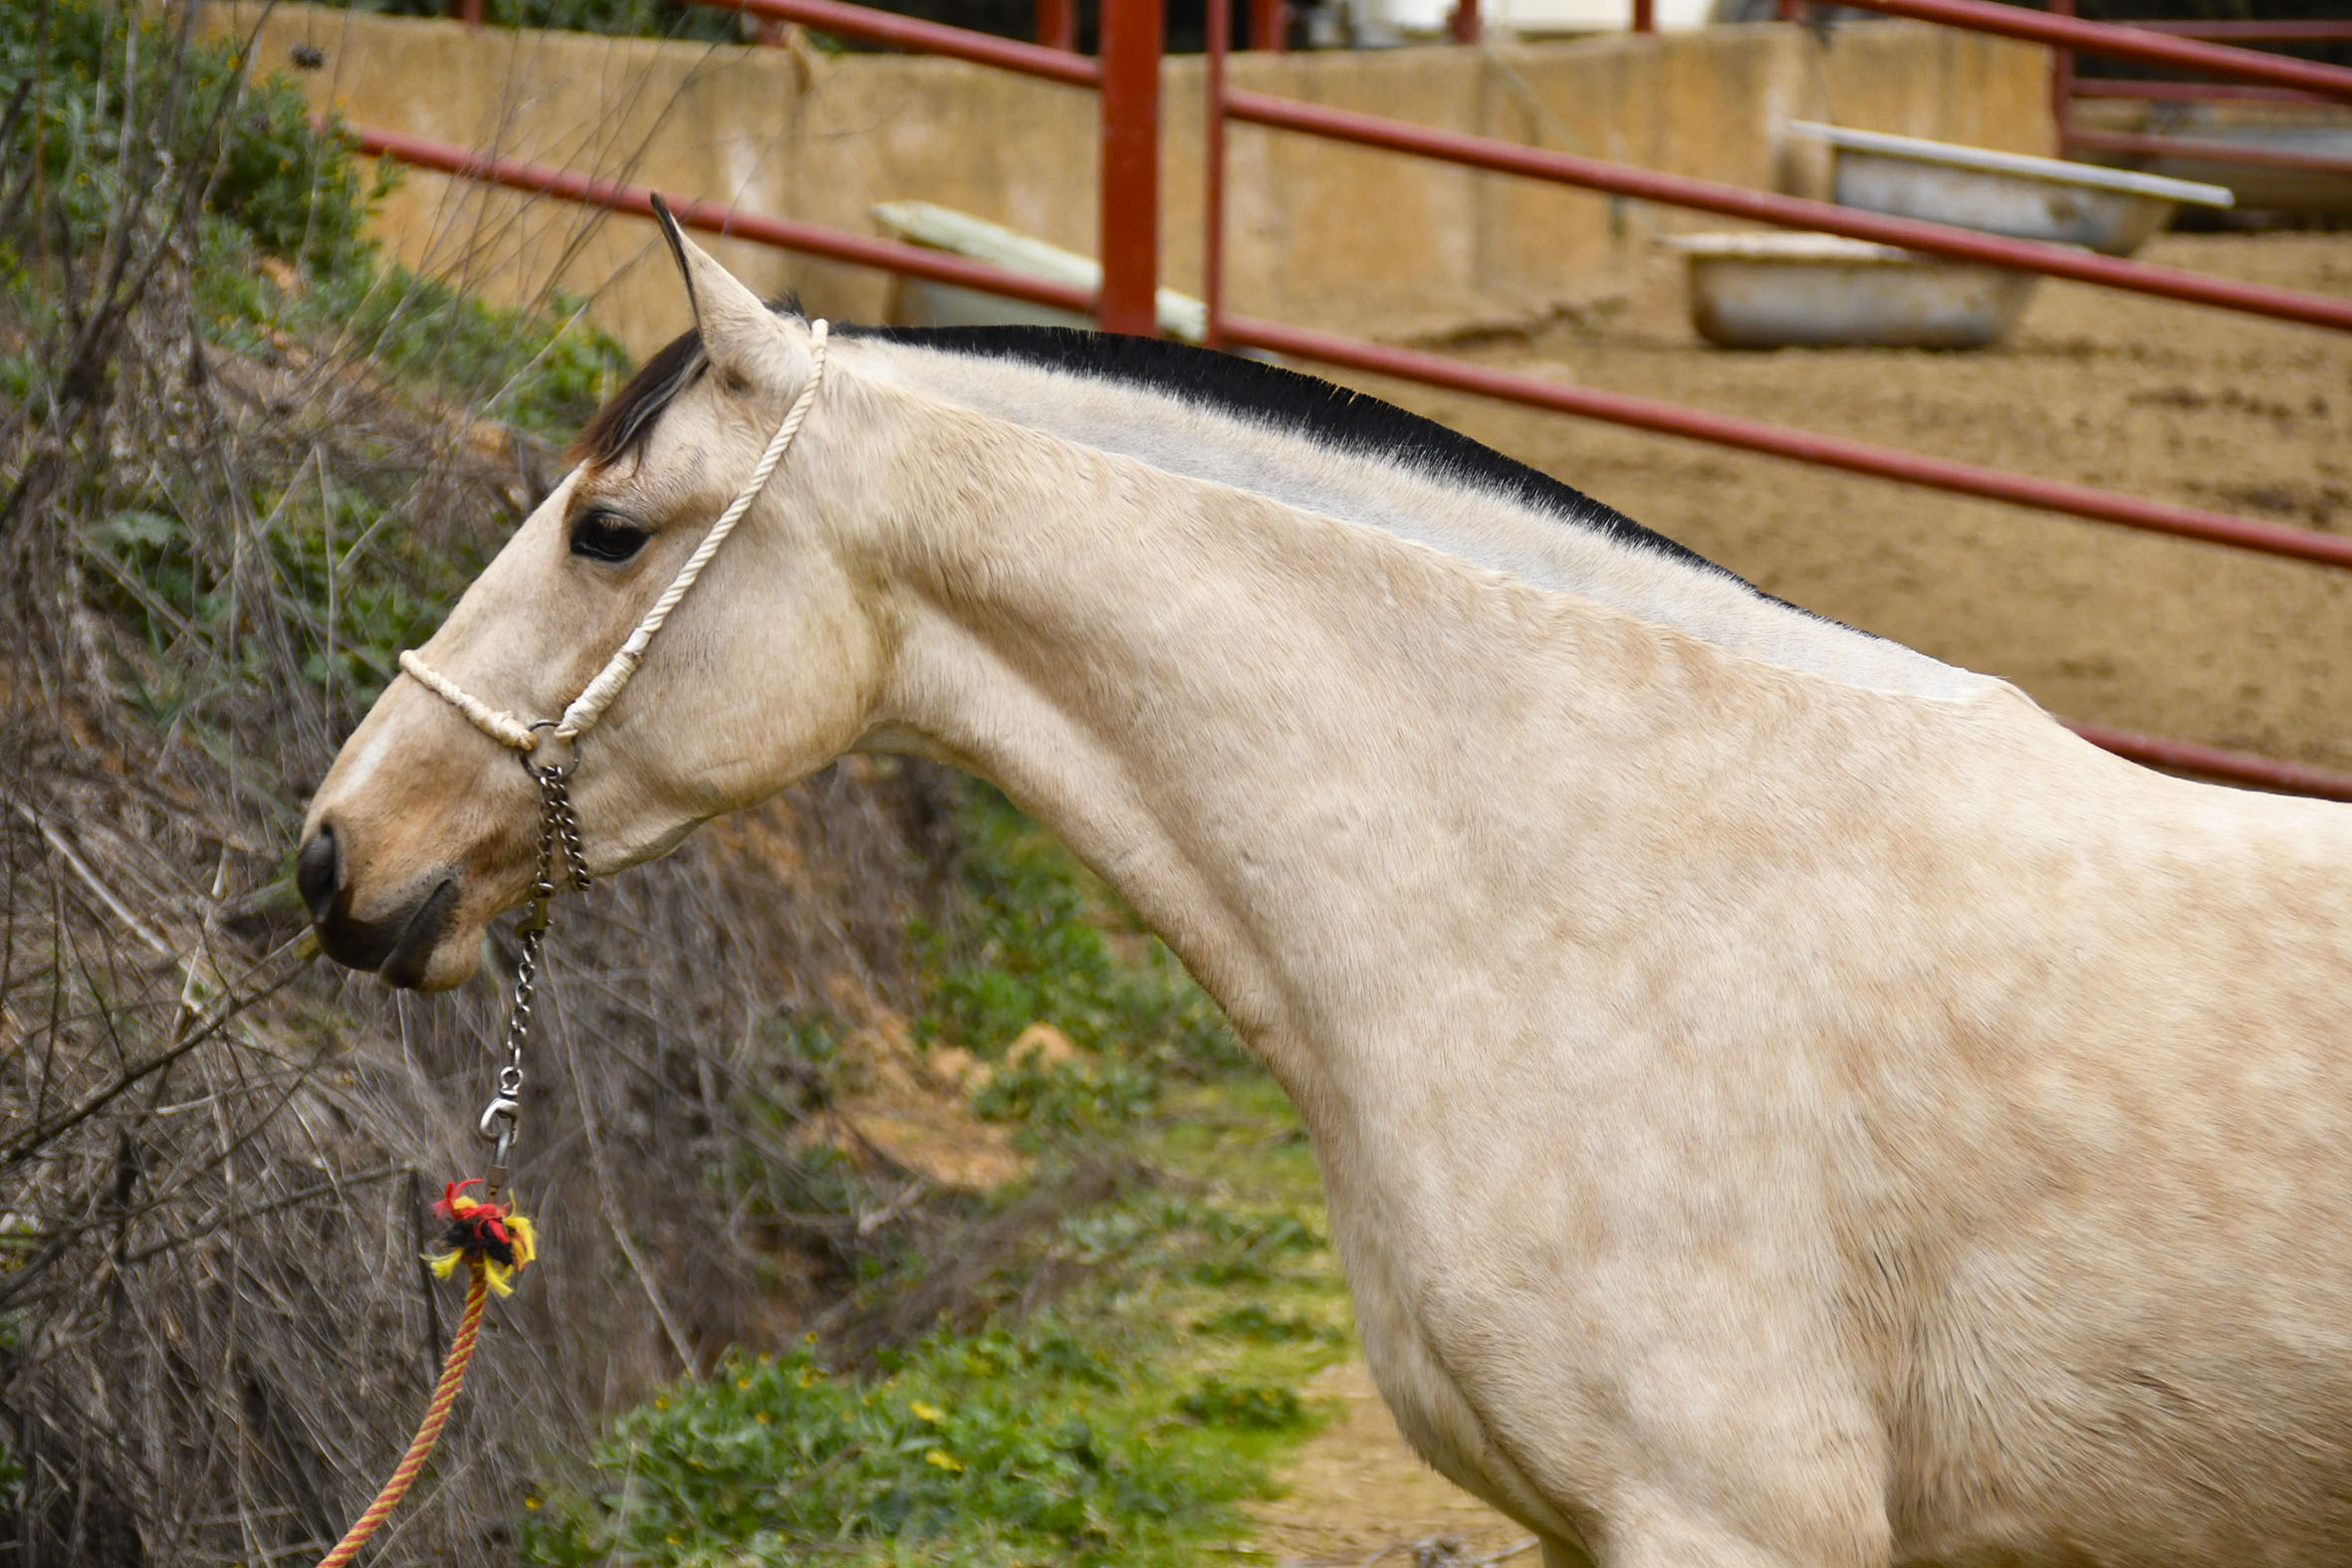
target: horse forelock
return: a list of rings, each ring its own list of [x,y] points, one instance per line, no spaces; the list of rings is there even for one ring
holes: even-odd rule
[[[582,430],[567,455],[570,461],[592,468],[602,468],[640,449],[663,412],[708,366],[707,354],[697,330],[688,330],[656,351],[616,393],[612,395]],[[806,317],[797,295],[789,294],[768,306],[777,315],[800,320]]]
[[[707,366],[707,357],[698,334],[689,330],[656,351],[618,391],[606,401],[576,438],[567,456],[572,462],[593,468],[606,466],[640,447],[661,413]]]

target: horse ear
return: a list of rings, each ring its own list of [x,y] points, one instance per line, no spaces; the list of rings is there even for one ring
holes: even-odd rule
[[[756,365],[760,349],[773,350],[779,334],[776,319],[757,295],[710,255],[686,237],[667,204],[656,194],[651,202],[685,286],[698,336],[709,359],[720,367]]]

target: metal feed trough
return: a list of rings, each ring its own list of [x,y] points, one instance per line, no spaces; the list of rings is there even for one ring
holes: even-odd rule
[[[2166,224],[2177,204],[2230,207],[2235,199],[2229,188],[2097,165],[2011,153],[1805,121],[1790,121],[1789,131],[1829,143],[1835,150],[1834,199],[1841,205],[1898,216],[1920,218],[2022,239],[2078,245],[2109,255],[2129,255]]]
[[[1825,234],[1791,233],[1719,233],[1667,237],[1661,242],[1687,256],[1693,325],[1709,341],[1728,347],[1840,346],[1981,347],[2000,339],[2019,316],[2038,279],[2005,269],[1940,260],[1901,249]]]

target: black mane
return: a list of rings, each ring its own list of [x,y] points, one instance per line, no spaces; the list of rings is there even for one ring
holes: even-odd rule
[[[1498,492],[1529,508],[1597,532],[1610,539],[1721,571],[1721,566],[1563,483],[1438,423],[1367,395],[1277,365],[1169,340],[1049,327],[835,328],[835,334],[979,356],[1009,359],[1079,375],[1125,382],[1237,414],[1262,425],[1314,438],[1323,444],[1388,460],[1467,486]]]
[[[1376,398],[1280,366],[1168,340],[1048,327],[897,328],[835,325],[834,335],[1032,364],[1063,372],[1132,384],[1224,410],[1277,430],[1302,435],[1339,449],[1399,463],[1444,480],[1501,494],[1529,509],[1716,572],[1725,569],[1573,488],[1440,424]],[[701,374],[707,361],[697,335],[690,331],[661,348],[594,417],[573,445],[573,460],[598,468],[638,448],[665,407]],[[780,314],[801,315],[797,300],[773,305]]]

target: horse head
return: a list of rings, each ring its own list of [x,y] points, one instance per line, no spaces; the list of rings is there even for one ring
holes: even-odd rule
[[[413,674],[393,681],[346,743],[311,805],[297,862],[298,882],[327,953],[398,986],[434,990],[460,985],[477,969],[486,923],[530,894],[541,792],[517,758],[555,764],[578,743],[591,755],[571,783],[590,866],[612,870],[663,853],[702,819],[764,798],[847,749],[863,731],[883,667],[883,629],[825,516],[787,464],[763,487],[705,578],[680,602],[590,738],[561,743],[550,726],[608,663],[750,477],[816,365],[813,328],[795,312],[772,311],[662,215],[695,327],[655,355],[581,435],[574,470],[528,518],[418,655],[453,688],[538,728],[528,755],[500,744]]]

